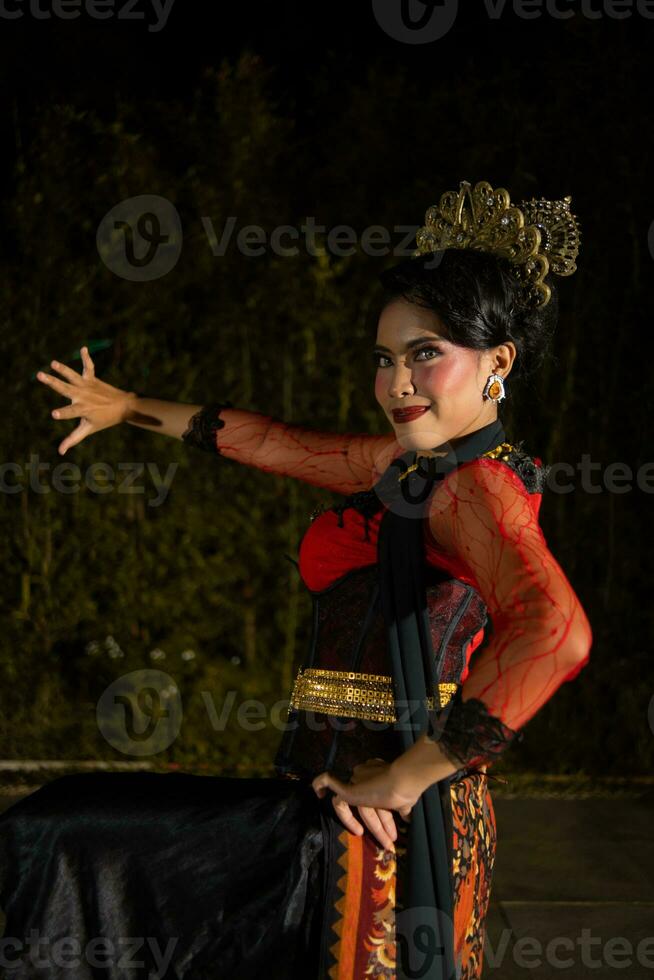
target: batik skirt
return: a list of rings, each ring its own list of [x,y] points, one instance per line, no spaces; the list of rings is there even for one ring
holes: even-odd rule
[[[395,933],[396,881],[406,849],[408,824],[398,816],[395,851],[385,850],[367,830],[361,837],[348,832],[334,813],[330,793],[319,800],[308,782],[278,778],[251,779],[172,773],[100,773],[59,777],[16,803],[0,817],[0,907],[7,918],[0,946],[0,974],[8,980],[255,980],[363,980],[395,977]],[[451,782],[455,950],[459,980],[481,977],[484,930],[496,844],[496,825],[485,773],[477,771]]]

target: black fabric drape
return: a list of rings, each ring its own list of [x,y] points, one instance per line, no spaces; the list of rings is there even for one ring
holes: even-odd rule
[[[324,853],[332,845],[336,818],[328,800],[318,800],[309,784],[289,780],[151,772],[86,772],[53,779],[0,814],[0,905],[6,916],[4,937],[0,941],[0,976],[5,980],[213,980],[220,978],[283,980],[317,977],[323,917],[323,877],[331,870]],[[58,949],[61,940],[77,945]]]
[[[425,587],[423,529],[425,502],[439,480],[459,464],[477,457],[506,440],[501,420],[496,420],[466,436],[434,449],[448,452],[446,456],[417,458],[413,450],[395,459],[374,488],[387,508],[380,523],[378,542],[382,607],[388,631],[388,645],[392,663],[394,694],[398,705],[395,726],[406,750],[427,730],[428,716],[424,698],[435,691],[440,678],[431,643]],[[397,980],[455,980],[451,822],[448,778],[430,786],[412,809],[407,849],[406,892],[396,910]],[[400,477],[415,460],[420,464],[400,481]]]

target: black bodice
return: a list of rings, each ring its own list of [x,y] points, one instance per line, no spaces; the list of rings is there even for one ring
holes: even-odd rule
[[[391,676],[392,670],[387,647],[387,633],[380,603],[379,565],[373,564],[349,572],[324,590],[310,593],[313,601],[313,624],[308,657],[303,667]],[[291,708],[285,732],[275,759],[275,769],[279,775],[311,779],[327,769],[339,778],[349,780],[353,766],[372,758],[381,758],[390,762],[403,752],[400,737],[392,721],[374,721],[366,718],[340,717],[318,711]],[[466,649],[471,639],[487,623],[486,606],[474,588],[440,569],[428,567],[426,593],[432,644],[440,683],[459,683],[466,661]]]

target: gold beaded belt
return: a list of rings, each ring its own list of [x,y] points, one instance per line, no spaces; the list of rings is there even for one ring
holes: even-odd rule
[[[294,684],[289,707],[308,711],[318,711],[326,714],[377,721],[396,721],[392,676],[313,668],[304,669],[300,668]],[[458,685],[453,683],[439,683],[438,688],[439,708],[444,707],[456,692]],[[425,698],[429,709],[434,710],[436,695]]]

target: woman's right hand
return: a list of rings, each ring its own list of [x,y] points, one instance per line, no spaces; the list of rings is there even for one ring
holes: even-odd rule
[[[364,833],[364,827],[352,812],[352,806],[356,806],[361,820],[383,848],[394,851],[398,834],[393,812],[398,812],[405,822],[410,822],[414,800],[399,798],[388,805],[372,804],[365,804],[360,800],[355,800],[359,788],[370,786],[371,781],[379,781],[374,777],[387,777],[392,770],[389,763],[379,758],[374,758],[353,767],[349,783],[343,783],[328,772],[323,772],[312,781],[312,785],[318,796],[323,796],[327,787],[333,791],[332,805],[340,820],[349,831],[358,836]],[[370,788],[367,795],[364,788],[364,795],[376,796]],[[393,791],[386,789],[386,795],[394,796]]]
[[[135,392],[126,392],[106,383],[95,377],[94,364],[85,346],[80,351],[83,363],[83,371],[82,375],[62,363],[51,361],[51,367],[68,380],[64,381],[39,371],[36,378],[70,400],[70,405],[54,409],[51,414],[56,420],[80,418],[79,424],[63,441],[57,449],[62,456],[72,446],[76,445],[89,435],[125,421],[138,397]]]

